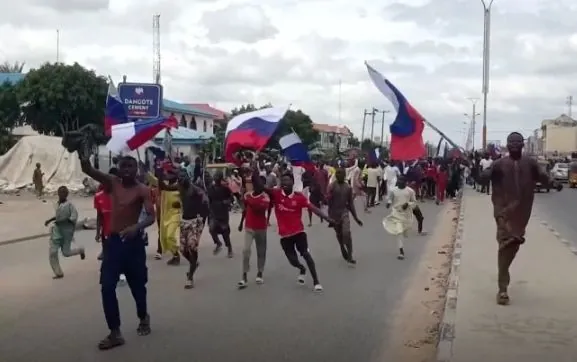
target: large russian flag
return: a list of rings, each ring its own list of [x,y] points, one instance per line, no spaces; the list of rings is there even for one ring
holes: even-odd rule
[[[134,150],[151,140],[162,130],[166,128],[178,128],[178,120],[173,116],[167,117],[169,118],[164,117],[148,120],[139,120],[135,122],[130,122],[113,125],[111,127],[111,137],[107,145],[108,150],[115,154],[118,154]]]
[[[281,120],[287,112],[287,108],[278,108],[270,107],[238,115],[230,120],[227,125],[225,136],[225,160],[237,164],[241,162],[236,158],[235,154],[242,149],[248,149],[256,151],[262,150],[276,130]]]
[[[127,114],[122,101],[120,98],[118,91],[113,82],[110,78],[107,97],[105,110],[104,127],[105,135],[109,137],[111,136],[111,129],[113,125],[121,124],[128,122]]]
[[[298,135],[293,132],[284,136],[279,139],[279,144],[281,147],[283,155],[290,161],[291,165],[296,166],[300,166],[306,169],[312,170],[314,169],[314,165],[308,153],[307,147],[302,142]]]
[[[391,137],[390,150],[390,159],[399,161],[414,160],[425,156],[426,152],[422,134],[424,129],[425,121],[419,112],[414,108],[394,85],[381,74],[365,62],[370,78],[379,91],[392,103],[397,113],[395,120],[390,126]]]

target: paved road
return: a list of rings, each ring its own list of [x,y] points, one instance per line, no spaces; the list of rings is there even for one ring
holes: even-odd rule
[[[565,238],[573,242],[577,242],[577,189],[571,189],[566,186],[561,192],[553,191],[549,193],[542,193],[536,194],[534,209],[534,213],[547,221]]]
[[[138,337],[135,332],[136,322],[134,304],[127,286],[118,290],[127,345],[112,351],[99,352],[95,345],[106,333],[100,302],[98,279],[97,246],[92,239],[92,233],[82,231],[78,236],[79,242],[87,246],[87,260],[67,259],[62,261],[65,279],[53,281],[47,259],[47,240],[37,240],[0,247],[0,360],[8,362],[79,361],[192,361],[199,362],[228,361],[232,362],[261,361],[320,362],[382,361],[394,309],[406,286],[406,282],[428,238],[412,236],[407,245],[408,259],[397,262],[395,241],[383,232],[381,220],[386,211],[382,206],[370,215],[362,215],[366,227],[353,227],[358,267],[349,269],[342,260],[332,232],[326,226],[317,224],[308,230],[311,247],[325,291],[321,294],[313,293],[309,284],[306,288],[296,285],[296,270],[289,266],[280,249],[276,230],[269,232],[269,250],[265,285],[258,287],[253,283],[245,290],[236,290],[240,267],[241,235],[233,234],[236,256],[233,260],[211,254],[211,242],[204,236],[195,290],[183,290],[185,266],[170,267],[161,261],[149,260],[149,302],[153,333],[147,337]],[[422,208],[426,218],[425,225],[430,229],[435,224],[438,207],[427,203]]]

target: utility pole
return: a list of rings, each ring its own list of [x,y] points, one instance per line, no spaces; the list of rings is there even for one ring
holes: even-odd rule
[[[571,95],[567,97],[566,105],[568,106],[568,110],[567,114],[571,119],[572,117],[572,108],[573,98]]]
[[[339,125],[341,125],[342,119],[341,115],[342,111],[342,80],[339,80],[339,89],[338,108],[338,115]]]
[[[361,140],[360,139],[361,145],[364,140],[365,130],[366,123],[366,119],[367,115],[371,115],[374,113],[372,112],[368,112],[365,108],[364,112],[363,121],[362,129]]]
[[[466,137],[470,137],[471,147],[474,151],[475,147],[476,125],[476,116],[480,115],[476,110],[476,105],[479,99],[477,98],[467,98],[472,104],[472,112],[470,115],[466,113],[464,114],[469,118],[470,118],[471,123],[469,132],[471,133]],[[469,143],[466,140],[466,144]]]
[[[381,139],[380,137],[381,142],[381,146],[384,146],[385,142],[384,141],[384,132],[385,118],[385,114],[389,113],[391,111],[387,110],[376,110],[375,108],[375,112],[380,113],[382,114],[381,125]]]
[[[153,17],[153,81],[157,84],[161,84],[161,56],[160,33],[160,14],[154,14]]]
[[[371,123],[372,121],[371,128],[371,132],[370,139],[371,143],[373,142],[374,132],[375,116],[378,111],[379,110],[373,107],[372,112],[372,118]]]

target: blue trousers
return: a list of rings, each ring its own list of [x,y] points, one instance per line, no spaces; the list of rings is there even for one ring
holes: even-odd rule
[[[121,324],[119,308],[116,292],[117,283],[121,274],[124,274],[136,304],[137,315],[139,319],[147,317],[147,292],[146,285],[148,281],[148,272],[146,264],[146,258],[144,234],[141,233],[132,239],[123,239],[117,234],[111,234],[103,244],[103,250],[100,277],[102,304],[107,324],[110,330],[115,330],[119,329]]]

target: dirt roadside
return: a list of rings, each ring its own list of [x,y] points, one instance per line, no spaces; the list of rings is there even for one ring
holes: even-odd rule
[[[409,280],[405,293],[394,314],[393,330],[394,334],[385,350],[387,356],[386,361],[405,362],[436,362],[439,326],[443,314],[452,252],[455,238],[458,215],[458,204],[448,203],[443,209],[437,220],[437,226],[430,237],[428,244],[414,273]]]

